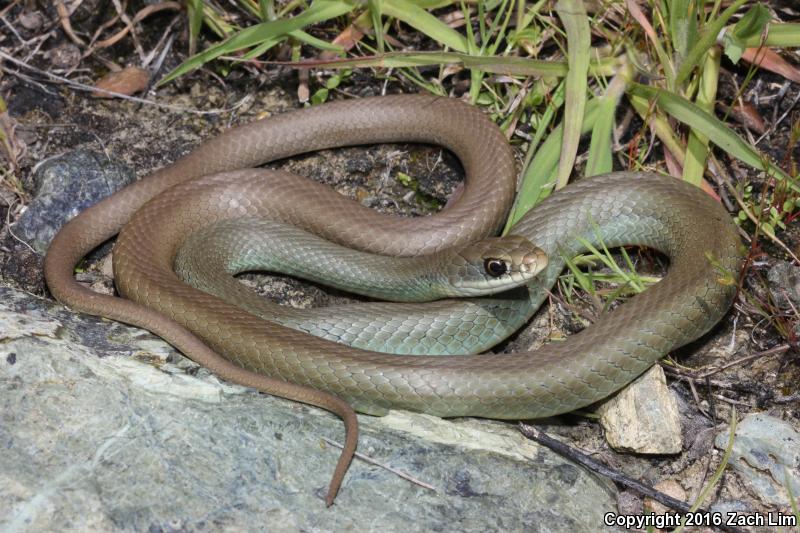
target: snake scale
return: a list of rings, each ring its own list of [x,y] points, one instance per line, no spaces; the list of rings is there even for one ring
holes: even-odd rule
[[[638,376],[669,351],[701,336],[720,320],[732,303],[736,288],[729,280],[740,270],[742,255],[738,234],[726,211],[704,192],[679,180],[646,173],[617,173],[585,179],[551,195],[513,227],[511,233],[525,237],[548,253],[549,265],[528,287],[516,325],[528,321],[568,259],[583,250],[580,239],[608,246],[645,245],[668,255],[670,269],[663,280],[560,344],[554,342],[534,352],[469,356],[403,357],[357,349],[258,319],[234,306],[184,284],[173,272],[173,260],[186,234],[209,223],[242,216],[268,214],[350,247],[390,255],[424,254],[474,241],[499,231],[514,193],[514,158],[500,130],[477,109],[455,100],[424,95],[398,95],[332,103],[239,126],[201,145],[186,156],[91,207],[65,225],[50,245],[44,271],[52,295],[73,309],[147,328],[221,377],[273,394],[329,409],[344,418],[348,436],[326,499],[331,504],[356,446],[357,422],[352,408],[377,415],[395,407],[442,416],[475,416],[502,419],[526,419],[564,413],[602,399]],[[295,175],[249,168],[270,161],[324,148],[401,141],[443,145],[460,159],[466,175],[464,192],[458,200],[434,216],[408,219],[377,214],[313,182],[299,184]],[[124,299],[92,292],[74,281],[73,268],[88,252],[121,231],[114,250],[115,282]],[[434,328],[437,317],[487,320],[495,308],[457,300],[434,302],[434,311],[420,319],[425,329]]]

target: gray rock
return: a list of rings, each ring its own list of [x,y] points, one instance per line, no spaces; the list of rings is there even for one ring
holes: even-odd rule
[[[782,309],[788,309],[793,305],[796,307],[800,306],[800,268],[786,261],[776,261],[775,265],[768,271],[769,290],[777,306]]]
[[[123,165],[108,161],[104,155],[79,150],[43,161],[37,168],[34,177],[38,187],[36,195],[14,226],[14,233],[43,255],[51,240],[63,224],[83,210],[109,195],[135,179],[133,172]]]
[[[146,332],[103,320],[71,314],[61,306],[0,286],[0,502],[0,531],[80,530],[211,530],[242,531],[276,528],[289,531],[383,530],[425,531],[434,530],[597,531],[604,512],[615,511],[615,496],[610,484],[521,437],[512,424],[466,419],[452,421],[397,411],[384,418],[361,416],[360,452],[432,486],[426,489],[378,466],[356,459],[350,470],[334,507],[326,509],[322,500],[339,451],[321,439],[343,440],[341,421],[324,411],[256,393],[249,389],[222,383]]]
[[[764,414],[753,414],[747,416],[737,425],[730,460],[730,464],[749,485],[760,499],[766,503],[788,509],[790,500],[786,489],[788,482],[795,497],[800,494],[800,433],[787,422]],[[719,434],[714,442],[719,449],[727,448],[731,432],[728,430]]]
[[[682,438],[680,418],[676,402],[669,390],[663,370],[658,364],[650,369],[598,408],[601,424],[605,431],[606,439],[615,450],[646,454],[676,454],[682,451]]]

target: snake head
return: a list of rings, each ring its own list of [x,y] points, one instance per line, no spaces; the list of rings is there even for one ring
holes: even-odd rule
[[[524,285],[537,275],[547,266],[548,258],[544,251],[525,238],[517,235],[506,235],[508,236],[487,238],[453,251],[449,264],[445,265],[447,283],[454,291],[448,296],[478,296],[492,294]]]

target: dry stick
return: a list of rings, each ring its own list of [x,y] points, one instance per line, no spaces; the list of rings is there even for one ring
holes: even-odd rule
[[[709,512],[701,507],[691,512],[691,506],[687,503],[672,497],[636,480],[628,477],[620,472],[609,467],[581,452],[549,436],[534,426],[520,422],[519,426],[521,433],[530,439],[552,450],[562,456],[583,466],[596,473],[606,477],[642,495],[657,501],[671,508],[684,513],[692,512],[703,513]],[[719,525],[718,529],[735,533],[745,533],[745,531],[736,527]]]
[[[5,16],[6,12],[7,13],[19,3],[19,0],[15,0],[9,4],[4,8],[0,11],[0,16]]]
[[[781,404],[790,403],[796,401],[800,401],[800,393],[796,393],[794,394],[789,396],[785,396],[778,398],[774,398],[773,401],[774,403]]]
[[[713,393],[712,386],[710,382],[710,378],[707,376],[701,379],[706,383],[706,390],[708,403],[712,421],[715,426],[717,425],[717,419],[716,415],[717,411],[716,404],[714,400],[715,396]]]
[[[120,40],[133,30],[133,26],[137,24],[150,15],[166,9],[180,11],[181,7],[178,2],[164,2],[154,5],[150,5],[140,10],[133,18],[129,20],[129,24],[126,23],[125,27],[112,36],[104,40],[95,42],[90,50],[85,53],[85,56],[95,49],[105,48],[111,46]]]
[[[64,5],[62,0],[56,0],[55,3],[56,10],[60,20],[63,29],[66,35],[76,44],[82,46],[86,44],[83,40],[74,33],[70,20],[70,14]]]
[[[662,365],[663,370],[668,376],[680,380],[684,380],[688,383],[705,383],[705,379],[696,375],[692,371],[682,370],[674,367]],[[717,388],[726,389],[735,389],[736,387],[732,382],[721,380],[713,380],[709,379],[709,383]]]
[[[179,112],[186,112],[201,115],[207,115],[228,113],[240,107],[247,99],[242,99],[240,102],[229,108],[225,109],[216,109],[205,111],[186,107],[160,103],[142,98],[127,95],[73,81],[68,79],[34,67],[11,56],[0,50],[0,58],[1,58],[45,77],[52,81],[65,84],[74,89],[87,92],[97,92],[126,100],[154,106]]]
[[[382,468],[397,475],[398,476],[426,489],[437,492],[434,486],[421,481],[405,473],[387,465],[379,462],[359,452],[355,452],[354,457],[358,458],[368,463]],[[342,449],[343,445],[325,437],[320,437],[323,441],[335,447]]]
[[[757,353],[742,357],[719,367],[700,374],[695,378],[699,379],[703,379],[734,366],[756,359],[767,356],[783,354],[792,347],[788,344],[783,344]]]
[[[721,401],[732,405],[736,405],[753,409],[755,406],[746,402],[741,401],[729,398],[726,397],[720,394],[709,395],[709,401],[711,398],[715,398]]]
[[[763,134],[755,141],[754,146],[758,145],[763,140],[772,133],[777,130],[777,128],[786,118],[794,109],[800,99],[800,92],[795,98],[791,106],[788,106],[785,112],[777,120],[773,121],[767,131]],[[777,104],[774,109],[777,111],[778,107]]]
[[[8,28],[21,43],[25,44],[25,41],[13,25],[7,21],[4,15],[0,15],[0,21],[2,21],[4,25],[8,27]]]
[[[711,420],[711,415],[702,407],[700,398],[692,379],[687,379],[686,382],[689,386],[690,391],[695,403],[696,408],[705,416]]]

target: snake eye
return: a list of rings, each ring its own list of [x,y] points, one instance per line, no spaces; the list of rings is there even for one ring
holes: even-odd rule
[[[508,272],[508,268],[506,262],[502,260],[498,259],[489,258],[484,261],[484,268],[487,274],[491,276],[496,278],[502,276]]]

